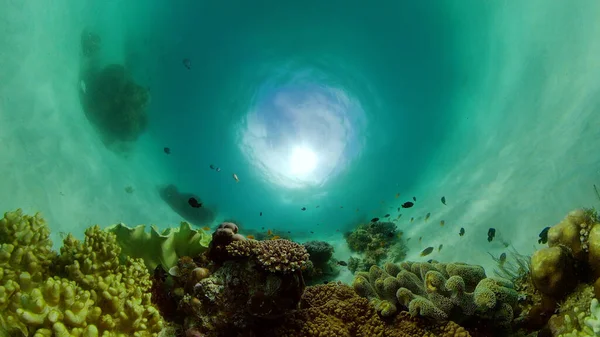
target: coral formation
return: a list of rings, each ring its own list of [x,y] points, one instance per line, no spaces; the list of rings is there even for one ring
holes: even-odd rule
[[[379,265],[385,260],[389,258],[391,262],[400,262],[405,258],[407,250],[406,243],[402,238],[402,232],[397,230],[396,225],[391,222],[373,222],[360,224],[353,232],[345,233],[345,238],[348,245],[351,250],[356,252],[363,253],[364,257],[360,258],[354,257],[348,264],[349,270],[353,272],[360,271],[366,271],[373,265]]]
[[[452,320],[461,320],[473,316],[490,321],[497,326],[508,326],[513,318],[513,310],[517,304],[518,294],[510,281],[498,278],[487,278],[484,271],[480,266],[457,263],[444,264],[435,262],[429,263],[418,263],[404,262],[400,265],[387,263],[383,269],[373,265],[368,272],[358,272],[352,285],[358,294],[371,300],[378,312],[384,317],[390,317],[395,315],[401,305],[407,308],[412,316],[428,317],[437,321]]]
[[[194,208],[189,205],[188,201],[190,198],[194,198],[200,202],[201,198],[195,194],[180,192],[175,185],[170,184],[165,186],[159,186],[158,191],[160,196],[163,201],[168,204],[170,208],[188,222],[199,227],[210,225],[216,219],[216,211],[205,204],[198,208]]]
[[[318,241],[317,240],[305,242],[303,245],[308,252],[310,261],[307,263],[306,268],[303,274],[306,282],[310,285],[319,283],[326,279],[336,277],[339,273],[339,268],[336,260],[332,259],[334,248],[332,245],[324,241]]]
[[[102,231],[96,226],[87,230],[83,244],[70,235],[66,237],[59,256],[52,252],[48,228],[39,213],[32,217],[23,214],[21,210],[6,213],[0,224],[0,327],[23,336],[119,336],[123,335],[140,336],[157,336],[163,326],[162,317],[151,304],[149,291],[151,284],[146,268],[141,260],[128,258],[119,259],[120,249],[113,234]]]
[[[134,141],[145,131],[147,124],[147,117],[146,108],[150,98],[149,90],[134,82],[123,66],[116,64],[111,64],[98,71],[90,71],[84,77],[85,91],[81,96],[83,108],[89,121],[99,129],[107,142],[111,142],[115,140],[127,142]]]
[[[151,272],[160,264],[167,270],[176,265],[179,258],[186,256],[197,256],[203,252],[208,248],[211,238],[209,234],[202,230],[193,230],[188,222],[181,222],[179,228],[167,228],[160,233],[155,226],[150,226],[150,232],[146,232],[146,226],[140,225],[132,228],[122,224],[117,224],[106,228],[106,231],[114,233],[118,243],[122,249],[122,254],[132,257],[142,259]]]

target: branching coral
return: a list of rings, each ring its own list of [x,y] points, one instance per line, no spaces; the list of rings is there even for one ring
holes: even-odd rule
[[[81,243],[69,235],[65,240],[60,256],[55,260],[48,237],[49,232],[42,218],[38,215],[31,217],[22,214],[21,209],[7,214],[0,222],[2,232],[0,254],[0,327],[19,333],[24,336],[117,336],[121,335],[142,336],[156,336],[163,326],[162,319],[157,310],[151,305],[149,291],[150,281],[143,261],[126,258],[122,263],[119,259],[120,248],[116,243],[114,234],[101,231],[98,227],[87,229],[85,242]]]
[[[512,283],[506,280],[486,278],[483,268],[479,266],[456,263],[447,264],[439,263],[415,263],[405,262],[400,265],[386,264],[384,270],[376,266],[371,267],[369,273],[357,273],[353,285],[358,294],[371,300],[380,314],[385,317],[390,317],[396,314],[399,305],[407,307],[412,316],[430,317],[438,321],[462,318],[466,316],[475,316],[491,320],[498,325],[507,325],[513,319],[513,311],[518,299],[518,294],[513,288]]]

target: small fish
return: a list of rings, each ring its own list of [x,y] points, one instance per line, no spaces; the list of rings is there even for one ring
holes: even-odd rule
[[[264,214],[261,212],[260,211],[259,216],[262,216]]]
[[[425,256],[426,256],[433,252],[434,248],[435,247],[429,247],[425,249],[420,253],[420,256],[424,257]]]
[[[375,222],[379,221],[379,218],[375,217],[376,218],[371,219],[371,222]]]
[[[409,238],[406,240],[407,242],[411,240],[411,238]]]
[[[319,208],[321,206],[317,205],[316,208]]]
[[[201,228],[203,229],[202,230],[206,231],[210,231],[212,229],[210,227],[206,226]]]
[[[266,227],[261,227],[261,230],[264,230],[265,228]]]
[[[487,237],[488,242],[490,242],[494,239],[496,231],[494,228],[489,228],[488,233],[488,239]]]
[[[216,170],[218,172],[222,171],[221,170],[221,168],[217,167]]]
[[[216,167],[212,164],[211,163],[210,168],[214,170]]]
[[[182,61],[183,65],[189,70],[191,69],[191,60],[187,58],[184,58]]]
[[[188,199],[188,203],[191,207],[195,208],[199,208],[202,207],[202,203],[198,202],[198,200],[196,198],[192,197]]]
[[[443,244],[440,244],[438,248],[438,252],[441,251],[442,247],[443,249]]]
[[[460,237],[464,236],[465,232],[465,229],[461,227],[460,231],[459,232],[459,236],[462,236]]]
[[[397,209],[398,213],[400,211],[400,207],[398,207]]]
[[[410,222],[412,223],[414,221],[414,217],[411,217]]]
[[[168,147],[164,147],[163,152],[164,150],[164,153],[168,155],[171,154],[171,149]]]
[[[322,284],[326,285],[330,282],[326,280],[322,282],[324,283]]]
[[[502,253],[499,257],[498,262],[502,267],[506,260],[506,253]]]
[[[237,183],[239,183],[239,179],[237,175],[234,173],[233,172],[232,176],[236,182]]]
[[[125,188],[125,192],[129,194],[131,194],[135,191],[134,190],[132,186],[128,186]]]
[[[384,218],[386,218],[390,217],[390,214],[386,214],[385,213]]]
[[[442,228],[445,224],[445,220],[441,220],[440,222],[440,226],[442,226]]]
[[[417,202],[416,197],[413,196],[412,200],[413,198],[413,202],[414,200],[416,203],[416,200]]]
[[[280,236],[276,235],[272,237],[271,236],[270,240],[275,240],[280,239]]]
[[[314,231],[310,231],[311,234],[314,234]]]
[[[395,196],[395,198],[399,198],[400,194],[398,192]]]
[[[402,214],[399,214],[397,217],[397,219],[400,219],[402,216]]]
[[[546,244],[548,239],[548,232],[550,228],[551,227],[545,227],[539,234],[539,238],[538,243],[541,244]]]
[[[419,237],[419,240],[418,238],[419,243],[422,242],[422,237],[423,236]]]
[[[272,236],[273,234],[272,230],[270,229],[268,229],[267,232],[267,236]]]
[[[304,211],[306,210],[306,207],[302,207],[301,210]]]
[[[256,238],[252,235],[247,235],[246,238],[249,239],[253,240]]]
[[[292,231],[287,231],[288,234],[292,233],[290,232]]]
[[[345,208],[342,206],[340,206],[340,208]]]
[[[414,206],[414,203],[409,201],[404,203],[400,206],[403,208],[410,208]]]
[[[446,204],[446,200],[445,196],[443,196],[441,197],[441,201],[445,206]]]
[[[431,214],[429,213],[427,213],[424,219],[426,221],[429,219]]]
[[[337,264],[341,266],[347,266],[347,263],[344,261],[338,261]]]

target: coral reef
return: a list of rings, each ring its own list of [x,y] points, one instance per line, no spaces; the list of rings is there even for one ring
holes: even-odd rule
[[[106,228],[106,231],[114,233],[121,248],[123,254],[135,258],[141,258],[151,272],[160,264],[167,270],[176,265],[179,258],[186,256],[197,256],[207,249],[211,240],[211,236],[205,231],[192,229],[189,223],[185,222],[181,222],[180,227],[175,229],[167,228],[160,233],[155,226],[150,226],[150,232],[146,232],[146,226],[140,225],[132,228],[122,224],[117,224]]]
[[[184,219],[194,225],[200,227],[212,224],[216,217],[216,211],[204,204],[198,208],[194,208],[189,205],[188,200],[191,198],[195,198],[201,203],[201,198],[194,194],[181,192],[178,189],[175,185],[170,184],[170,185],[161,186],[157,189],[162,200],[170,206],[172,210],[178,214]]]
[[[120,141],[127,142],[134,141],[145,131],[147,124],[147,117],[146,108],[150,98],[149,90],[134,82],[123,66],[116,64],[111,64],[98,71],[90,71],[82,77],[86,88],[80,97],[84,111],[89,121],[99,129],[106,142]]]
[[[306,266],[306,268],[303,273],[306,283],[309,285],[320,283],[324,280],[333,278],[339,274],[339,268],[336,260],[332,259],[334,248],[332,245],[324,241],[309,241],[302,244],[304,245],[309,255],[309,262]]]
[[[88,229],[83,244],[70,235],[65,238],[59,257],[51,249],[48,228],[39,213],[32,217],[23,214],[21,210],[7,213],[0,222],[0,326],[11,334],[26,336],[120,336],[124,335],[139,336],[157,336],[163,326],[162,317],[151,304],[149,291],[151,284],[146,268],[141,260],[128,258],[119,259],[120,251],[114,234],[102,231],[96,226]]]
[[[510,281],[498,278],[487,278],[482,267],[478,266],[458,263],[418,263],[404,262],[399,265],[387,263],[383,269],[373,265],[369,272],[361,272],[356,275],[353,286],[357,293],[371,301],[381,316],[390,318],[396,314],[400,305],[407,308],[412,316],[428,317],[438,321],[451,320],[462,321],[468,318],[475,317],[491,321],[494,325],[505,327],[509,325],[513,318],[513,312],[518,300],[518,294]]]
[[[351,250],[363,254],[361,258],[355,257],[350,261],[348,267],[352,272],[361,271],[366,271],[373,265],[379,265],[388,259],[391,262],[400,262],[405,258],[407,251],[406,243],[402,238],[402,232],[397,230],[396,225],[391,222],[370,222],[372,223],[361,224],[352,232],[345,233],[345,238],[348,245]]]

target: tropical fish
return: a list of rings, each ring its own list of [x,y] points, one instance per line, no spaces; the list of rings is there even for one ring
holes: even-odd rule
[[[438,248],[438,252],[441,251],[442,247],[443,249],[443,244],[440,244]]]
[[[414,203],[409,201],[404,203],[400,206],[403,208],[410,208],[414,206]]]
[[[429,213],[427,213],[424,219],[426,221],[429,219],[431,214]]]
[[[488,233],[488,239],[487,237],[488,242],[490,242],[494,239],[496,231],[495,228],[489,228]]]
[[[397,219],[399,219],[402,215],[403,214],[398,214]]]
[[[397,209],[398,213],[400,211],[400,207],[398,207]]]
[[[273,234],[272,230],[270,229],[268,229],[267,232],[267,236],[272,236]]]
[[[506,260],[506,253],[502,253],[499,257],[498,261],[501,267],[505,262]]]
[[[212,164],[211,163],[210,168],[214,170],[216,167]]]
[[[125,188],[125,192],[129,194],[130,194],[134,192],[134,188],[132,186],[128,186]]]
[[[337,264],[341,266],[347,266],[347,263],[344,261],[338,261]]]
[[[379,218],[375,217],[376,218],[371,219],[371,222],[375,222],[379,221]]]
[[[432,251],[433,253],[434,247],[427,247],[427,248],[423,250],[420,254],[420,256],[424,257],[425,256],[429,255]]]
[[[202,207],[202,203],[198,202],[198,200],[196,198],[192,197],[188,199],[188,203],[191,207],[195,208],[199,208]]]
[[[212,229],[210,227],[206,226],[201,228],[203,229],[202,230],[206,231],[210,231]]]
[[[216,170],[218,172],[222,171],[221,170],[221,168],[217,167]]]
[[[550,228],[551,227],[545,227],[539,234],[539,238],[538,243],[541,244],[546,244],[548,240],[548,232]]]
[[[390,215],[391,214],[386,214],[385,213],[384,218],[388,218]]]
[[[306,207],[302,207],[301,210],[304,211],[306,210]]]
[[[459,236],[462,236],[460,237],[464,236],[465,232],[465,229],[461,227],[460,231],[459,232]]]
[[[413,196],[413,201],[415,201],[416,203],[416,200],[417,202],[416,197]]]
[[[445,196],[443,196],[441,197],[441,201],[445,206],[446,204],[446,200]]]
[[[234,173],[232,175],[235,181],[238,182],[239,182],[239,180],[238,176]]]
[[[412,223],[414,221],[414,217],[411,217],[410,222]]]
[[[442,226],[442,228],[445,224],[445,220],[441,220],[440,222],[440,226]]]
[[[272,237],[271,236],[270,240],[275,240],[280,239],[280,236],[276,235]]]
[[[246,237],[247,239],[251,239],[252,240],[256,238],[252,235],[247,235]]]
[[[171,154],[171,151],[169,147],[164,147],[164,150],[163,148],[164,153],[168,155],[169,154]]]
[[[422,236],[420,238],[419,236],[418,242],[419,240],[419,244],[422,240]]]
[[[184,58],[182,61],[183,65],[189,70],[191,69],[191,60],[187,58]]]

